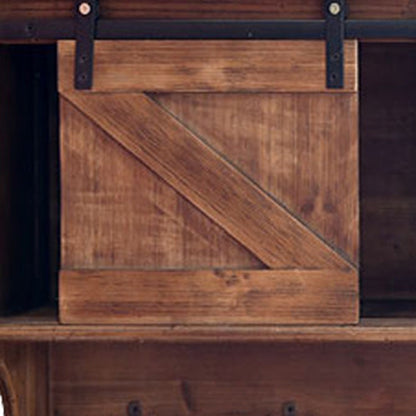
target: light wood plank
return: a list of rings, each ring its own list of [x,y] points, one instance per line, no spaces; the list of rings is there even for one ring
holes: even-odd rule
[[[387,343],[363,345],[359,343],[303,344],[294,342],[278,344],[219,343],[207,345],[180,345],[124,343],[113,344],[111,349],[106,345],[94,343],[64,344],[54,344],[52,351],[52,390],[55,398],[54,407],[61,416],[123,415],[129,400],[140,400],[144,415],[170,416],[175,415],[216,416],[241,415],[254,416],[283,414],[282,407],[285,402],[295,401],[298,415],[377,416],[414,416],[416,405],[416,390],[415,379],[416,351],[415,344],[393,344]]]
[[[70,102],[83,112],[119,143],[158,174],[172,186],[223,228],[271,268],[302,268],[351,269],[351,264],[331,248],[321,239],[247,178],[222,157],[147,97],[142,94],[87,94],[68,92],[64,95]]]
[[[345,87],[340,90],[327,90],[326,85],[325,42],[321,41],[96,41],[95,45],[94,58],[94,83],[92,91],[99,92],[130,91],[183,92],[227,92],[232,91],[259,92],[318,92],[337,93],[357,91],[357,42],[348,40],[345,44]],[[59,88],[61,92],[73,89],[75,41],[61,41],[59,45]]]
[[[103,268],[181,269],[186,268],[241,268],[248,269],[265,267],[260,261],[167,184],[63,98],[61,104],[61,217],[61,265],[62,269]]]
[[[355,272],[340,272],[329,270],[305,271],[301,270],[279,271],[272,270],[256,271],[145,271],[88,270],[80,271],[63,270],[60,274],[60,318],[63,323],[78,324],[85,322],[96,324],[242,324],[262,324],[353,323],[358,322],[358,280]]]
[[[356,263],[358,262],[359,231],[358,196],[358,98],[356,94],[251,94],[197,94],[154,94],[154,98],[191,130],[219,152],[251,178],[263,189],[284,203],[287,208],[333,245],[341,250]]]

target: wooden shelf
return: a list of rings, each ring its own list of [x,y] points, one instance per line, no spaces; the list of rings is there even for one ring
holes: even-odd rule
[[[109,341],[172,342],[258,342],[416,342],[416,319],[409,319],[385,318],[381,319],[373,318],[362,319],[358,325],[354,326],[227,326],[204,326],[192,325],[186,326],[176,325],[166,326],[144,325],[125,325],[121,326],[107,325],[63,325],[59,324],[55,311],[51,309],[43,309],[25,315],[0,319],[0,340],[19,341],[55,341],[59,342],[92,341]]]

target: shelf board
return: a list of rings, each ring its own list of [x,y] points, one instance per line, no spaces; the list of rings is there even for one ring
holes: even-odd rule
[[[107,325],[60,325],[53,309],[43,309],[38,311],[15,317],[0,319],[0,340],[19,341],[54,341],[58,342],[95,341],[109,341],[170,342],[306,342],[416,342],[416,319],[388,318],[379,319],[375,318],[362,319],[358,325],[350,326],[239,326],[215,325],[217,326],[179,325],[160,326],[152,325],[125,325],[121,326]]]

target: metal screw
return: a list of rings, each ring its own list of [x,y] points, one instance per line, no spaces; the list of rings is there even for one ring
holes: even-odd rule
[[[86,2],[84,2],[79,5],[78,10],[81,15],[86,16],[91,12],[91,8],[92,9],[90,4]]]
[[[296,403],[292,401],[291,402],[287,402],[283,404],[283,416],[296,416],[297,413],[296,408]]]
[[[142,414],[141,406],[139,401],[132,401],[128,404],[127,408],[127,412],[128,416],[141,416]]]
[[[329,8],[328,9],[331,14],[335,16],[339,14],[341,12],[341,8],[340,4],[336,2],[332,2],[329,6]]]

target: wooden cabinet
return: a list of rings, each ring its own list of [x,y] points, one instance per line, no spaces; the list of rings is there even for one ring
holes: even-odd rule
[[[416,240],[414,192],[416,45],[409,40],[345,40],[345,88],[326,89],[325,40],[96,40],[94,46],[94,81],[92,91],[74,90],[75,42],[69,39],[35,39],[46,18],[65,18],[55,24],[63,34],[71,23],[73,1],[21,1],[1,4],[0,13],[0,312],[0,391],[9,416],[126,415],[132,403],[143,416],[186,415],[310,416],[415,415],[416,309]],[[101,0],[101,18],[322,19],[321,1],[148,1]],[[348,1],[350,19],[407,19],[416,16],[412,1]],[[1,38],[17,17],[27,19],[14,32],[25,45]]]

